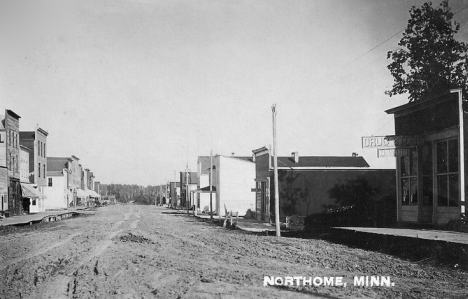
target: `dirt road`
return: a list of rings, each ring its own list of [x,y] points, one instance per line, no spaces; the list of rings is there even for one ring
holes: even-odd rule
[[[382,254],[351,248],[322,241],[250,235],[239,231],[232,231],[183,215],[173,214],[171,210],[161,207],[129,205],[117,205],[98,209],[93,216],[81,217],[43,226],[38,229],[27,228],[8,233],[3,232],[0,238],[0,298],[341,298],[466,298],[468,291],[468,273],[411,263]],[[343,277],[348,283],[347,287],[303,286],[263,286],[264,275],[272,276]],[[356,287],[352,285],[353,277],[361,275],[389,275],[395,287]]]

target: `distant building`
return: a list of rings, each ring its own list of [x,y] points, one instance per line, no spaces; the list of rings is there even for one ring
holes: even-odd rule
[[[10,214],[11,215],[19,215],[23,213],[20,179],[20,170],[19,166],[20,152],[19,123],[20,116],[10,110],[6,109],[4,115],[0,115],[0,195],[3,199],[1,203],[1,212]]]
[[[42,202],[43,204],[44,195],[39,192],[34,186],[34,185],[29,183],[30,173],[30,149],[20,144],[20,181],[22,192],[22,207],[24,212],[29,213],[41,212],[43,207]]]
[[[97,182],[94,182],[94,189],[93,189],[96,193],[101,194],[101,185],[99,181],[95,181]]]
[[[45,205],[46,210],[63,209],[73,206],[74,202],[72,182],[71,176],[72,172],[72,165],[73,159],[66,157],[48,157],[47,166],[48,185],[45,189],[46,198]]]
[[[308,215],[322,212],[327,206],[341,206],[333,196],[333,190],[339,192],[340,186],[344,188],[348,187],[352,188],[353,184],[362,182],[376,190],[380,190],[383,196],[392,193],[394,189],[393,184],[395,177],[395,169],[370,169],[368,164],[362,156],[299,156],[298,152],[294,152],[288,157],[278,157],[278,184],[280,204],[279,210],[281,222],[285,222],[286,216],[297,216],[304,217]],[[256,172],[255,182],[257,219],[263,221],[274,221],[275,207],[274,209],[275,197],[273,158],[266,146],[252,151],[255,162]]]
[[[29,148],[30,149],[29,162],[29,182],[42,196],[32,201],[30,212],[36,212],[45,211],[45,199],[46,201],[44,190],[47,186],[48,181],[47,178],[47,142],[48,132],[38,126],[35,131],[20,131],[20,144]]]
[[[195,193],[194,193],[197,189],[198,181],[197,176],[197,172],[180,172],[180,176],[181,196],[181,206],[186,207],[193,207],[194,204],[195,206]],[[188,194],[188,198],[187,196],[186,194]]]
[[[180,195],[181,193],[180,182],[170,182],[169,185],[170,190],[169,188],[170,199],[169,204],[173,207],[178,207],[180,204]]]
[[[217,215],[225,216],[226,210],[236,212],[242,217],[249,209],[255,211],[255,192],[251,191],[255,188],[255,164],[250,157],[228,156],[216,155],[213,159],[213,182],[215,193],[215,200],[213,204],[213,209]]]
[[[216,176],[213,175],[213,178],[210,178],[211,159],[210,156],[199,156],[197,163],[197,178],[198,184],[196,192],[196,208],[202,211],[209,211],[210,205],[210,179],[212,182],[212,187],[211,187],[213,206],[213,211],[216,211],[216,191],[215,182]]]
[[[27,146],[20,145],[20,182],[23,183],[29,183],[29,177],[30,171],[29,173],[30,159],[30,150]]]

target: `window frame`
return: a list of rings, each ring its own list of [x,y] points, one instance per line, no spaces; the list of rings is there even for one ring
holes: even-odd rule
[[[419,169],[418,168],[418,163],[420,163],[420,159],[418,149],[417,147],[410,147],[409,150],[410,155],[406,156],[399,157],[399,165],[400,176],[399,176],[401,188],[400,193],[401,198],[399,203],[403,206],[417,206],[419,201],[418,196],[419,181],[418,176]],[[403,183],[404,179],[408,181],[409,198],[407,204],[404,200],[405,196],[404,195],[404,185]],[[408,174],[404,174],[401,166],[403,162],[409,156]],[[412,181],[416,183],[416,191],[414,199],[411,196],[412,185]],[[416,173],[412,173],[413,167],[416,169]],[[414,162],[414,158],[414,154],[416,155],[416,159]],[[416,164],[415,166],[412,164]]]
[[[459,207],[460,205],[461,194],[460,193],[461,186],[460,181],[460,159],[459,142],[460,142],[458,137],[457,137],[434,141],[435,147],[436,156],[435,163],[435,173],[436,195],[436,202],[438,207]],[[456,141],[457,157],[457,161],[458,163],[456,171],[451,171],[450,166],[450,148],[449,143],[454,140]],[[446,160],[444,163],[446,168],[445,172],[439,172],[439,166],[438,145],[445,142],[446,150]],[[450,180],[453,175],[457,175],[458,198],[454,201],[458,204],[452,205],[453,200],[451,200],[451,187]],[[440,204],[439,193],[439,178],[443,177],[447,178],[446,179],[446,188],[445,192],[446,200],[446,204]]]

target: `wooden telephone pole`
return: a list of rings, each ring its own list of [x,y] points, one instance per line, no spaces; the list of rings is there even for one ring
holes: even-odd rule
[[[279,204],[279,194],[278,181],[277,156],[276,147],[277,149],[276,140],[276,104],[273,104],[272,107],[273,132],[273,144],[274,166],[274,176],[275,208],[275,218],[276,236],[279,237],[281,236],[280,225]]]

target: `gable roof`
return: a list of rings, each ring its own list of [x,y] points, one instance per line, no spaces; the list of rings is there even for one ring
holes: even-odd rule
[[[47,170],[50,171],[60,171],[60,172],[65,168],[67,168],[67,162],[71,160],[70,158],[64,157],[47,157]]]
[[[302,168],[306,167],[321,167],[325,168],[330,167],[341,167],[345,168],[350,167],[369,167],[369,165],[362,156],[355,157],[349,156],[300,156],[297,164],[292,157],[278,157],[278,167],[285,167],[294,168],[298,167]],[[273,156],[272,158],[272,166],[273,164]]]

